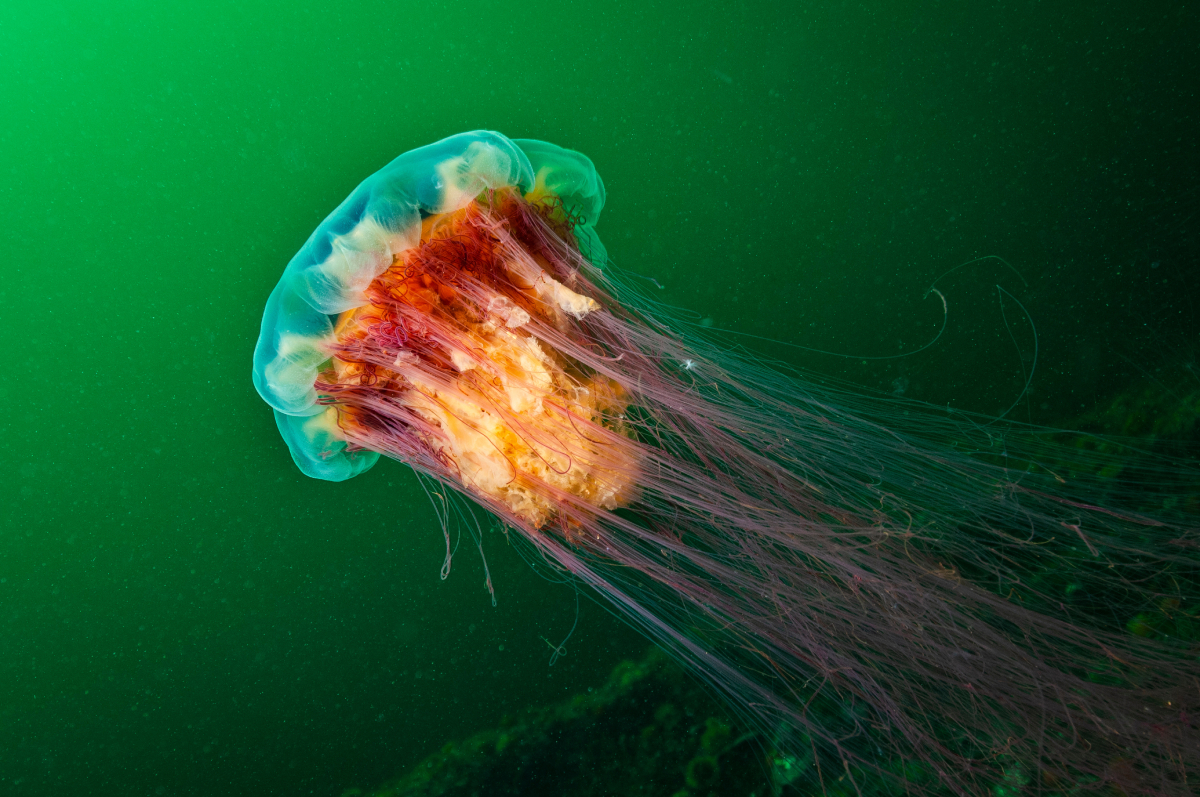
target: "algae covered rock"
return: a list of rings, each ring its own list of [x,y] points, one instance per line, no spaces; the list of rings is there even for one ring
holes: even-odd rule
[[[483,732],[463,742],[449,744],[396,781],[372,793],[373,797],[400,797],[540,795],[661,795],[665,797],[705,797],[711,794],[770,795],[779,793],[772,783],[770,755],[756,735],[737,732],[723,708],[702,687],[653,648],[644,659],[618,664],[604,686],[547,708],[528,712],[500,729]]]

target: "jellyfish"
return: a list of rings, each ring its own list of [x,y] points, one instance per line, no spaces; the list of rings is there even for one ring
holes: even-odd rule
[[[405,153],[366,180],[322,222],[288,265],[266,304],[252,376],[301,472],[336,482],[364,473],[383,455],[413,467],[442,508],[450,568],[450,495],[494,515],[510,540],[595,592],[722,696],[777,760],[807,770],[823,789],[974,793],[1001,785],[1055,792],[1115,785],[1129,793],[1184,794],[1194,786],[1200,764],[1200,666],[1180,635],[1133,636],[1114,619],[1115,604],[1182,616],[1194,613],[1197,535],[1181,498],[1195,495],[1195,467],[1152,457],[1124,457],[1120,482],[1104,472],[1119,456],[1052,432],[818,381],[762,361],[660,306],[608,259],[595,227],[605,200],[605,186],[587,156],[547,143],[478,130]]]

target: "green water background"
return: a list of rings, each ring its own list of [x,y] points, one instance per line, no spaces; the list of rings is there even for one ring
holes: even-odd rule
[[[975,256],[1003,255],[1029,284],[992,261],[963,269],[939,283],[951,311],[939,345],[908,359],[863,362],[762,345],[769,354],[873,388],[983,412],[1001,412],[1020,394],[1038,333],[1038,368],[1016,417],[1059,424],[1194,351],[1197,323],[1196,11],[1151,3],[534,3],[201,4],[112,3],[10,3],[0,15],[0,203],[5,227],[0,304],[6,355],[0,501],[0,794],[333,795],[388,778],[450,740],[496,725],[505,714],[585,690],[645,643],[588,600],[565,657],[551,668],[546,637],[558,642],[574,620],[573,590],[543,581],[494,533],[484,540],[500,605],[491,608],[477,555],[464,544],[448,582],[438,581],[444,543],[427,501],[407,469],[390,462],[345,485],[307,481],[295,469],[248,377],[262,305],[284,265],[315,225],[363,178],[401,152],[463,130],[488,128],[576,148],[594,159],[610,194],[599,229],[615,261],[664,285],[658,296],[727,328],[848,354],[889,355],[919,347],[941,324],[942,303],[926,291],[936,276]],[[998,300],[1000,283],[1025,307]]]

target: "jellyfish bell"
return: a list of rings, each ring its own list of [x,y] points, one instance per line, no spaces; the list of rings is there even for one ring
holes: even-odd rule
[[[604,186],[587,158],[542,142],[512,141],[493,133],[470,133],[405,154],[362,184],[317,230],[289,265],[269,301],[255,358],[255,386],[274,409],[279,427],[301,471],[318,478],[339,481],[366,471],[382,452],[445,478],[535,530],[554,518],[560,490],[603,510],[625,504],[636,485],[637,453],[618,442],[630,435],[622,419],[626,390],[615,380],[566,359],[553,346],[552,336],[569,334],[569,320],[579,321],[601,308],[597,301],[571,288],[583,255],[603,261],[603,250],[591,227],[604,202]]]
[[[1098,595],[1114,589],[1133,602],[1162,599],[1163,574],[1194,566],[1177,516],[1139,514],[1112,497],[1112,485],[1075,473],[1069,484],[1044,464],[1065,454],[1036,431],[1007,426],[1002,465],[987,454],[997,426],[934,414],[909,401],[903,415],[881,400],[810,384],[686,331],[611,271],[595,228],[606,193],[588,158],[546,143],[475,131],[406,153],[363,182],[315,231],[288,266],[268,301],[254,360],[254,380],[302,472],[332,482],[352,478],[387,455],[475,500],[548,560],[591,587],[723,694],[769,745],[798,760],[812,751],[844,773],[904,785],[912,772],[889,764],[898,757],[923,762],[929,788],[974,791],[1021,767],[1059,784],[1101,782],[1125,759],[1134,782],[1176,794],[1200,763],[1194,720],[1200,708],[1192,683],[1200,671],[1176,644],[1130,639],[1106,629],[1096,610],[1066,604],[1029,577],[1031,572],[1067,572]]]

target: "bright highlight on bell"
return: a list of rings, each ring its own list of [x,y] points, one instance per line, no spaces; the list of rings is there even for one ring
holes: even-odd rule
[[[1197,573],[1194,510],[1162,500],[1194,491],[1195,471],[1149,458],[1126,467],[1124,487],[1101,478],[1106,455],[1062,444],[1044,431],[873,397],[784,375],[681,324],[611,269],[594,227],[606,198],[602,182],[587,157],[552,145],[483,131],[462,134],[404,154],[365,181],[319,226],[288,266],[267,302],[252,375],[298,465],[309,476],[338,481],[360,474],[386,454],[476,502],[504,521],[511,538],[594,589],[672,654],[723,693],[765,746],[810,771],[816,784],[972,794],[1004,784],[1032,784],[1055,793],[1112,786],[1128,793],[1187,794],[1200,776],[1200,666],[1180,640],[1135,639],[1112,625],[1111,604],[1139,608],[1179,599],[1180,581]]]

